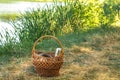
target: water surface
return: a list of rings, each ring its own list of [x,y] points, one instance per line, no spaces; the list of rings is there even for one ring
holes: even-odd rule
[[[43,9],[49,7],[51,7],[55,4],[52,2],[15,2],[11,3],[0,3],[0,14],[8,14],[15,13],[19,14],[20,13],[25,13],[23,12],[27,11],[31,9],[35,9],[39,8]],[[5,34],[6,36],[6,30],[8,32],[11,38],[14,37],[16,37],[16,35],[14,35],[15,31],[13,27],[7,22],[1,21],[1,18],[0,20],[0,41],[4,42],[6,39]],[[63,6],[63,3],[58,3],[56,4],[61,5],[62,4]]]

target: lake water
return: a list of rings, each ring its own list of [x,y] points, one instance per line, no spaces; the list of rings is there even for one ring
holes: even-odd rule
[[[33,9],[37,9],[38,7],[42,9],[46,8],[47,6],[52,7],[52,5],[55,3],[51,2],[15,2],[11,3],[0,3],[0,14],[1,14],[5,13],[3,14],[10,13],[8,14],[13,13],[19,13],[17,14],[22,13],[23,13],[28,10]],[[6,34],[5,30],[6,32],[7,30],[10,34],[10,37],[14,37],[15,30],[14,29],[9,23],[5,22],[0,20],[0,39],[3,43],[5,41],[5,37],[1,37],[1,36],[5,36]],[[58,3],[58,5],[63,5],[63,3]]]
[[[31,8],[35,8],[34,9],[38,7],[44,8],[47,6],[45,5],[52,6],[53,4],[53,2],[15,2],[11,3],[0,3],[0,14],[7,13],[16,13],[23,12]]]
[[[6,34],[6,30],[9,34],[10,35],[9,38],[11,37],[12,38],[17,36],[14,35],[15,31],[14,29],[9,23],[1,21],[0,22],[0,42],[2,42],[3,44],[6,40],[7,32]],[[1,44],[2,43],[0,43],[0,44]]]

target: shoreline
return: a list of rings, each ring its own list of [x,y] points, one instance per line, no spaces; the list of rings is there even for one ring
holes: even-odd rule
[[[8,3],[21,2],[53,2],[55,1],[53,0],[10,0],[12,1],[6,0],[1,0],[0,3]],[[56,1],[54,2],[64,2],[64,0],[58,0]]]

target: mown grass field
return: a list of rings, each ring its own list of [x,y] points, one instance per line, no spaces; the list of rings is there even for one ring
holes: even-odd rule
[[[31,51],[25,52],[18,53],[14,53],[7,55],[1,55],[0,58],[0,80],[47,80],[45,79],[50,80],[119,80],[120,78],[120,36],[120,27],[113,27],[106,30],[104,30],[99,28],[93,29],[95,30],[90,30],[86,32],[81,32],[77,34],[75,33],[67,34],[58,38],[60,39],[64,46],[65,52],[65,57],[64,59],[65,61],[60,71],[60,76],[58,77],[45,78],[41,77],[38,76],[35,71],[31,61]]]

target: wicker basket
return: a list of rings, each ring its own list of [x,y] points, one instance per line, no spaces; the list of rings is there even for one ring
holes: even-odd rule
[[[59,75],[59,71],[63,63],[64,51],[63,47],[61,43],[56,37],[47,35],[45,36],[40,37],[35,43],[34,43],[32,51],[32,61],[37,73],[41,76],[45,77],[49,77],[58,76]],[[40,52],[35,50],[35,45],[36,47],[37,43],[43,39],[45,38],[51,38],[55,40],[59,45],[61,48],[61,52],[58,54],[60,55],[54,56],[54,52],[49,52],[45,53],[47,56],[48,57],[42,56],[43,52]]]

